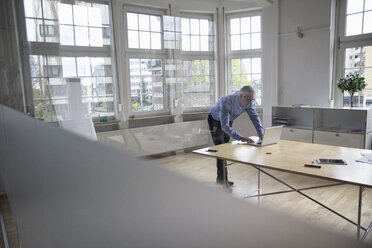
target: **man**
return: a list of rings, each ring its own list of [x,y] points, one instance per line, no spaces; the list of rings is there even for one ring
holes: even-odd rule
[[[254,101],[255,93],[254,89],[250,86],[244,86],[237,92],[223,97],[212,107],[208,117],[208,121],[209,127],[214,144],[217,145],[229,142],[230,137],[240,141],[252,143],[254,141],[248,137],[244,137],[237,132],[233,130],[232,126],[233,120],[237,118],[243,111],[247,112],[257,132],[258,136],[262,139],[263,132],[263,128],[259,117],[252,102]],[[217,177],[216,182],[221,185],[224,182],[223,173],[223,160],[217,159]],[[225,167],[225,179],[228,186],[232,186],[233,182],[227,180],[227,170]]]

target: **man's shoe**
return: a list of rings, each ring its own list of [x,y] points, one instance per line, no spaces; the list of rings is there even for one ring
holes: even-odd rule
[[[224,183],[222,179],[216,179],[216,183],[219,184],[223,185],[222,184]],[[232,186],[234,183],[234,182],[227,180],[227,184],[228,186]]]

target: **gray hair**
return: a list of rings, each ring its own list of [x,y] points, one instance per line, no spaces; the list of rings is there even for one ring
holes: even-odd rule
[[[240,94],[248,94],[246,93],[253,95],[255,94],[255,89],[254,91],[253,87],[249,86],[244,86],[240,89],[239,93],[240,91]]]

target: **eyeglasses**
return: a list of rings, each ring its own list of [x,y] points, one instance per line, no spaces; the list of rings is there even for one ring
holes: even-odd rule
[[[249,98],[249,96],[243,96],[245,100],[250,102],[255,101],[255,98]]]

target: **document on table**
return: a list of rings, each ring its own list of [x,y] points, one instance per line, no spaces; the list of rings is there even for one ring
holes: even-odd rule
[[[360,162],[365,163],[372,164],[372,153],[361,153],[362,156],[364,156],[356,160],[356,162]]]

